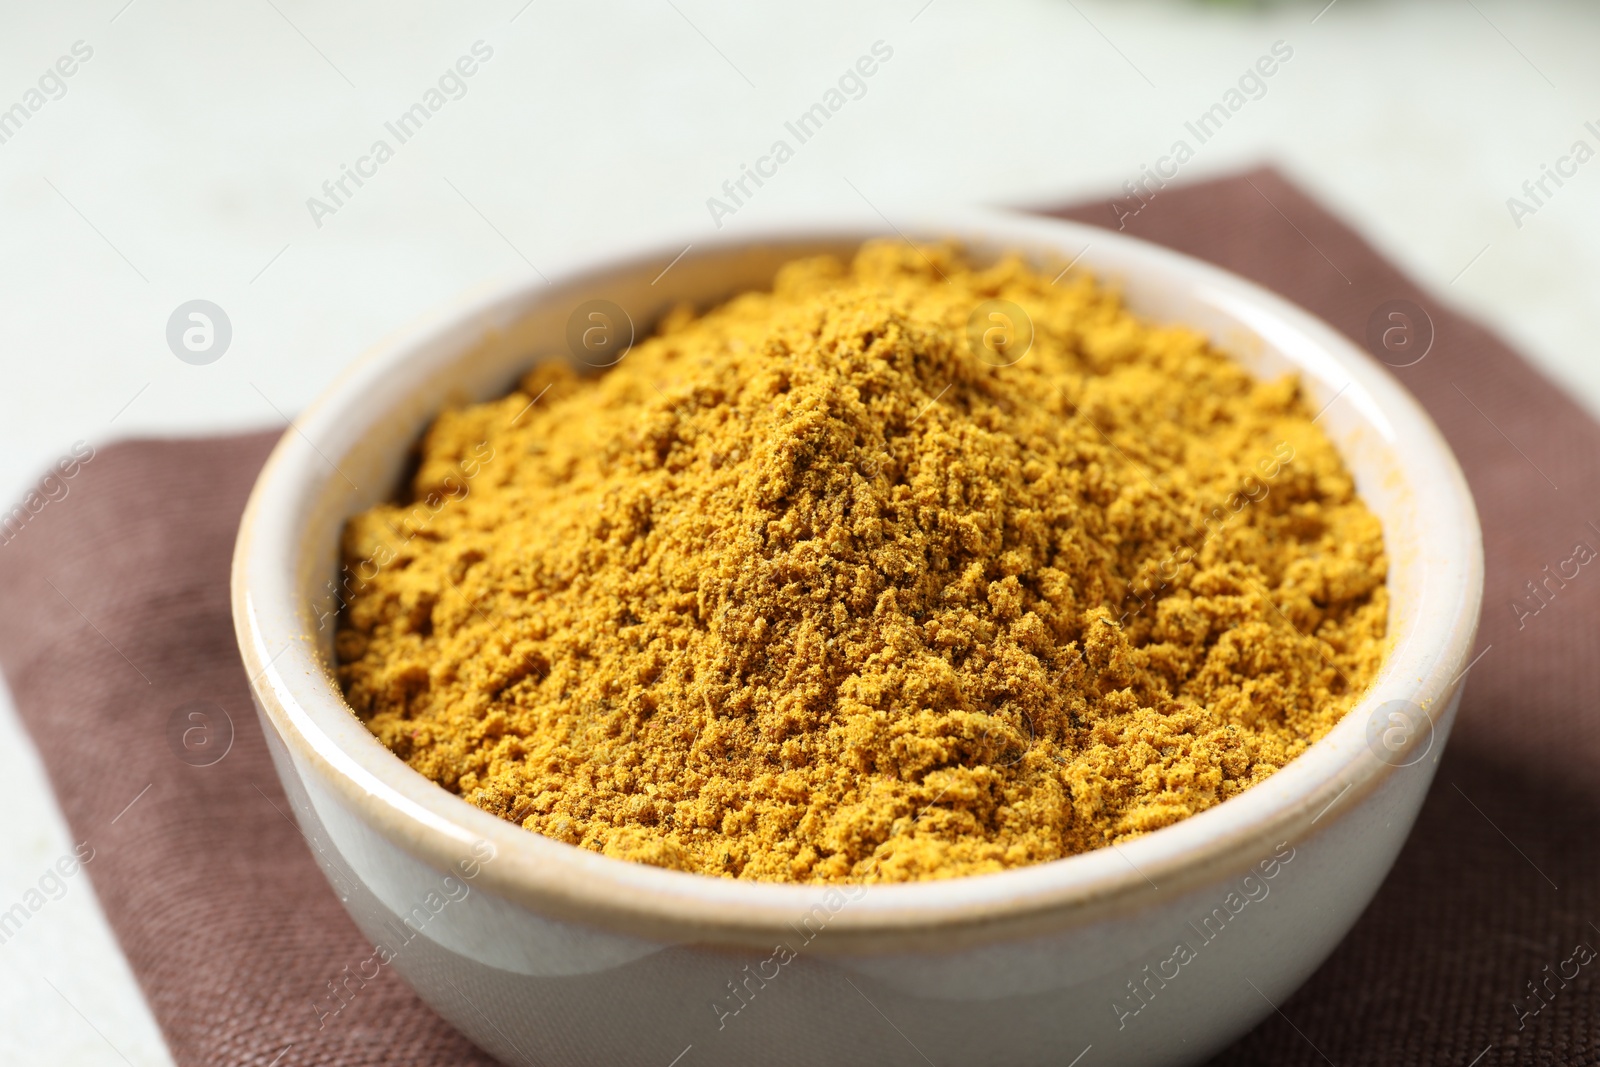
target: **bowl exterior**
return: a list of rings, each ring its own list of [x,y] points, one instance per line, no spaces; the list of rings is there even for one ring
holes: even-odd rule
[[[366,983],[391,966],[439,1013],[502,1062],[520,1067],[728,1065],[1010,1065],[1129,1064],[1199,1063],[1281,1006],[1338,944],[1366,907],[1405,841],[1427,790],[1459,699],[1458,688],[1437,725],[1433,754],[1359,799],[1335,803],[1305,837],[1281,842],[1244,867],[1131,915],[948,951],[839,953],[828,947],[828,922],[854,901],[822,890],[767,950],[647,939],[534,912],[476,883],[495,859],[492,848],[465,849],[462,863],[445,871],[419,860],[346,804],[316,764],[294,756],[261,714],[278,773],[319,864],[374,950],[351,960],[308,996],[322,1026],[337,1026]]]

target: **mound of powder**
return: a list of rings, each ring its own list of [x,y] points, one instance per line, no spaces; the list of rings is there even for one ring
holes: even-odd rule
[[[900,881],[991,872],[1086,851],[1165,827],[1262,781],[1330,729],[1372,681],[1385,652],[1386,563],[1381,530],[1290,380],[1257,382],[1190,329],[1143,323],[1088,275],[1039,273],[1015,258],[978,270],[955,248],[869,243],[848,266],[826,257],[786,265],[769,293],[746,293],[702,314],[679,308],[607,373],[579,377],[558,360],[539,364],[507,398],[443,412],[420,443],[420,464],[401,503],[376,507],[348,523],[337,671],[351,706],[377,737],[411,767],[481,808],[546,836],[616,857],[706,874],[779,881]],[[990,317],[990,300],[1012,301],[1026,320]]]

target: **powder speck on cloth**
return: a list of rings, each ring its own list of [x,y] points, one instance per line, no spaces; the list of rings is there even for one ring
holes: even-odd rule
[[[1017,258],[976,269],[957,248],[868,243],[848,266],[828,257],[789,263],[768,293],[747,293],[705,313],[677,309],[610,371],[584,378],[556,360],[538,365],[507,398],[444,411],[422,440],[420,465],[402,500],[354,517],[343,541],[348,592],[337,641],[340,681],[354,710],[402,760],[472,803],[537,833],[617,857],[705,874],[778,881],[899,881],[984,873],[1084,852],[1174,823],[1261,781],[1322,736],[1362,696],[1387,651],[1383,533],[1291,380],[1257,381],[1187,327],[1144,323],[1088,275],[1036,272]],[[980,306],[998,299],[1027,313],[991,320]]]

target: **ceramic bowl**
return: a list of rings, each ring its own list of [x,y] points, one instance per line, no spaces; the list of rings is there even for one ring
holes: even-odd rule
[[[901,227],[912,236],[960,238],[978,258],[1017,249],[1044,266],[1077,265],[1119,285],[1137,313],[1197,327],[1260,376],[1296,371],[1386,533],[1393,650],[1368,696],[1327,735],[1271,778],[1206,812],[1122,845],[1008,872],[926,883],[840,888],[741,882],[630,864],[526,832],[437,787],[383,748],[347,708],[330,670],[340,528],[348,517],[393,494],[419,433],[447,400],[501,396],[536,359],[565,356],[568,320],[586,300],[611,300],[642,332],[661,310],[686,299],[700,306],[770,282],[778,265],[803,253],[849,252],[864,239],[900,233],[878,218],[838,217],[692,239],[612,252],[467,296],[367,353],[293,425],[261,473],[241,526],[231,580],[238,641],[278,771],[315,855],[374,949],[305,995],[325,1025],[334,1025],[365,983],[390,966],[473,1041],[508,1064],[690,1066],[717,1064],[1153,1065],[1198,1062],[1276,1010],[1328,955],[1371,900],[1411,828],[1451,726],[1478,621],[1482,568],[1478,519],[1460,470],[1432,423],[1385,370],[1327,325],[1261,288],[1201,262],[1101,229],[1000,212],[962,210]]]

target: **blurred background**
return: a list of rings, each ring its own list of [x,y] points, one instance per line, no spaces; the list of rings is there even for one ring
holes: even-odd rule
[[[701,236],[836,205],[916,217],[959,202],[1030,207],[1118,197],[1181,138],[1196,149],[1178,176],[1191,181],[1267,162],[1300,183],[1435,294],[1495,327],[1591,410],[1600,414],[1600,162],[1585,162],[1534,201],[1525,190],[1582,139],[1600,148],[1600,9],[1575,2],[1317,0],[1253,4],[1195,0],[891,0],[762,7],[682,0],[579,4],[532,0],[432,4],[245,0],[209,5],[163,0],[0,5],[0,500],[7,511],[77,441],[97,449],[124,436],[210,433],[281,426],[366,346],[455,293],[486,280],[558,267],[591,248]],[[0,948],[0,1061],[157,1065],[171,1062],[82,877]],[[31,745],[0,690],[0,901],[18,898],[71,844]],[[706,202],[757,159],[873,45],[890,53],[858,94],[731,215],[715,218]],[[1277,43],[1293,56],[1203,145],[1186,128]],[[198,299],[220,308],[209,363],[177,359],[167,326],[180,306]],[[388,128],[417,103],[439,105],[401,138]]]

